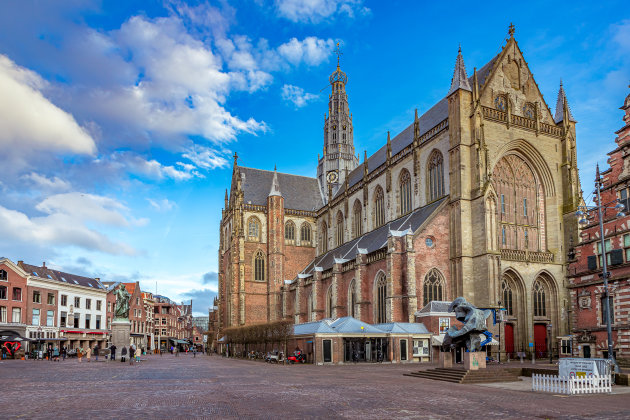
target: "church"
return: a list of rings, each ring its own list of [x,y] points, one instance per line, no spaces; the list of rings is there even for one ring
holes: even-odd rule
[[[579,241],[575,212],[582,199],[576,157],[576,125],[561,83],[554,112],[548,107],[518,44],[511,24],[508,37],[499,54],[469,74],[460,48],[456,58],[451,85],[444,87],[446,96],[425,112],[409,116],[409,125],[399,133],[390,135],[379,151],[361,158],[354,148],[352,112],[347,91],[348,77],[338,66],[329,79],[331,88],[324,128],[323,146],[314,178],[240,166],[235,154],[231,185],[226,194],[220,229],[218,318],[220,328],[291,319],[297,324],[351,316],[370,325],[415,321],[420,311],[433,301],[449,301],[461,295],[478,307],[502,309],[501,350],[510,353],[531,350],[531,342],[542,352],[558,337],[569,333],[570,300],[566,287],[567,251]]]

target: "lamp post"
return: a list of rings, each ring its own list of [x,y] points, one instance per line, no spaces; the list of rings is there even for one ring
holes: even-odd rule
[[[610,275],[608,267],[606,252],[606,245],[603,216],[606,210],[613,209],[617,211],[616,217],[625,217],[624,213],[625,207],[617,199],[609,203],[602,204],[600,192],[603,187],[598,166],[597,164],[596,171],[595,189],[597,200],[597,206],[582,206],[578,207],[577,216],[581,218],[578,223],[585,226],[589,224],[587,216],[590,212],[597,212],[600,234],[602,262],[602,274],[604,286],[604,292],[606,315],[605,319],[607,330],[608,352],[608,359],[613,366],[616,372],[620,371],[613,354],[611,316],[610,308],[608,279]],[[618,203],[612,207],[609,207],[608,204]]]
[[[549,345],[548,343],[549,359],[549,363],[552,364],[552,339],[551,335],[552,329],[552,324],[550,323],[548,324],[547,325],[548,339]]]

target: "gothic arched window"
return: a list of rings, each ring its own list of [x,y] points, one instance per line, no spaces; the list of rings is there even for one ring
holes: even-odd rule
[[[248,239],[251,241],[260,241],[261,231],[261,224],[258,218],[254,216],[253,216],[248,219]]]
[[[495,108],[500,111],[505,112],[507,111],[507,100],[505,96],[503,95],[498,95],[495,99]]]
[[[348,292],[348,315],[352,317],[355,317],[356,294],[355,287],[356,283],[354,279],[351,280]]]
[[[535,108],[531,103],[528,103],[524,105],[523,110],[523,116],[524,116],[529,119],[535,119],[535,117],[536,113]]]
[[[285,239],[288,244],[294,244],[295,242],[295,225],[292,221],[288,221],[285,225]]]
[[[342,245],[344,241],[343,234],[344,227],[343,218],[341,211],[340,210],[337,214],[336,223],[336,245],[337,247]]]
[[[333,289],[331,285],[328,289],[326,301],[326,317],[328,318],[332,318],[333,314]]]
[[[328,250],[328,234],[327,230],[328,228],[326,223],[325,220],[322,224],[321,233],[321,242],[320,240],[322,252],[327,252]]]
[[[379,186],[375,189],[374,198],[374,228],[379,227],[385,224],[385,209],[384,196],[383,189]]]
[[[533,294],[534,316],[546,316],[546,295],[545,290],[543,286],[539,280],[535,280],[532,290]]]
[[[502,290],[503,306],[506,310],[507,315],[512,316],[514,312],[513,303],[513,293],[510,284],[506,280],[502,280]]]
[[[362,235],[362,206],[359,200],[356,200],[353,209],[353,236],[354,238],[358,237]]]
[[[430,155],[428,163],[429,181],[429,201],[433,201],[441,197],[445,194],[443,167],[443,159],[442,154],[436,150]]]
[[[309,322],[312,320],[313,308],[313,303],[312,292],[308,295],[307,300],[307,309],[306,307],[307,313],[307,322]]]
[[[400,215],[404,215],[412,211],[411,178],[409,172],[405,169],[401,172],[399,180],[400,200]]]
[[[423,305],[427,305],[430,301],[442,301],[444,297],[444,279],[440,271],[434,268],[429,271],[425,277],[423,287]]]
[[[265,281],[265,261],[264,254],[259,250],[256,254],[254,261],[254,280],[259,281]]]
[[[386,279],[385,274],[381,272],[377,278],[375,290],[376,292],[376,302],[375,319],[376,323],[383,323],[387,322],[386,311]]]
[[[301,227],[301,236],[300,241],[301,239],[301,245],[310,245],[311,241],[311,227],[309,223],[308,222],[304,222]]]

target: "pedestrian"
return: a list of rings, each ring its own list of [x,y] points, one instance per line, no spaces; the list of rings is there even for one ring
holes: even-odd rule
[[[140,360],[141,351],[140,348],[137,348],[135,352],[135,356],[136,362],[137,364]]]
[[[121,362],[124,363],[126,358],[127,352],[127,348],[125,347],[123,347],[121,351]]]
[[[47,353],[47,357],[48,361],[52,361],[53,352],[53,348],[52,344],[48,344]]]
[[[82,347],[79,347],[77,350],[77,355],[79,363],[83,362],[82,361],[83,354],[83,350]]]
[[[192,351],[193,353],[193,357],[196,358],[196,347],[193,347]]]
[[[133,364],[134,360],[135,352],[136,354],[135,346],[131,345],[129,349],[129,363],[130,365]]]
[[[7,357],[7,350],[5,346],[2,346],[2,350],[1,348],[2,354],[2,359],[6,359]]]
[[[179,347],[175,347],[175,356],[178,357],[179,355]]]
[[[65,360],[67,353],[67,347],[64,345],[61,350],[62,361],[66,361]]]
[[[116,351],[116,346],[112,344],[110,347],[111,356],[111,360],[114,361],[115,361]]]
[[[95,361],[98,361],[99,351],[100,350],[98,346],[98,344],[96,344],[93,350],[93,352],[95,356]]]
[[[92,350],[88,343],[88,346],[86,347],[86,351],[85,353],[87,361],[88,362],[92,361],[91,360]]]
[[[54,361],[59,361],[59,349],[56,344],[53,349],[53,357]]]

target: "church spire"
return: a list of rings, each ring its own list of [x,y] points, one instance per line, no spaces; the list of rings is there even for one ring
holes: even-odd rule
[[[279,185],[277,174],[277,170],[275,166],[274,167],[274,173],[270,192],[268,196],[270,197],[273,196],[282,196]]]
[[[554,118],[555,123],[557,124],[565,120],[565,116],[571,122],[576,122],[572,115],[565,92],[563,86],[562,80],[561,80],[559,89]]]
[[[466,72],[464,61],[461,52],[461,47],[460,45],[458,52],[453,76],[450,89],[447,95],[451,94],[459,89],[471,91],[471,89]]]

